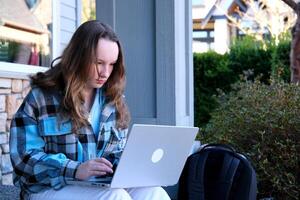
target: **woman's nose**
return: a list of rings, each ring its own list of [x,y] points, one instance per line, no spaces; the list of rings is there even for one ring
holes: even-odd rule
[[[108,77],[109,73],[109,65],[102,65],[102,66],[95,68],[98,70],[96,70],[99,77]]]

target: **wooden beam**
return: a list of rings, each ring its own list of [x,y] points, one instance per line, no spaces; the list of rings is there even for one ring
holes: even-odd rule
[[[193,30],[201,30],[210,29],[214,29],[214,20],[210,20],[206,25],[207,26],[203,27],[201,26],[202,20],[198,19],[194,19],[193,22]]]
[[[293,0],[281,0],[288,5],[290,7],[297,13],[297,3]]]
[[[0,26],[1,38],[1,39],[5,39],[23,43],[34,43],[40,45],[38,44],[43,44],[43,39],[41,34],[36,34],[29,32],[24,31],[11,28],[10,27]]]

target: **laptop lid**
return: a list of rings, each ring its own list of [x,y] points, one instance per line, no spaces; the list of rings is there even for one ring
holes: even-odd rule
[[[158,186],[167,186],[176,184],[178,181],[186,160],[190,152],[198,130],[198,127],[188,127],[157,125],[134,124],[131,130],[124,150],[112,180],[110,187],[113,188],[128,188],[135,187]]]

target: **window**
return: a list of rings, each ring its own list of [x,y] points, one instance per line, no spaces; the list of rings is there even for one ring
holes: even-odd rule
[[[197,30],[193,31],[193,41],[195,45],[194,46],[193,51],[196,52],[204,52],[209,50],[213,50],[214,48],[214,31],[209,29],[207,30]]]
[[[207,38],[208,36],[208,32],[206,31],[194,31],[193,34],[193,38]]]
[[[52,58],[51,52],[52,28],[52,0],[15,0],[11,1],[7,0],[8,1],[2,1],[0,8],[0,61],[3,62],[17,63],[22,64],[40,66],[49,66]]]

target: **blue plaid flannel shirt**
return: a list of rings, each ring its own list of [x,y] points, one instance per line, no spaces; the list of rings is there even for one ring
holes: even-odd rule
[[[12,119],[10,131],[10,151],[11,159],[14,170],[13,179],[14,177],[14,184],[21,187],[23,195],[38,192],[43,189],[50,188],[58,189],[67,184],[67,180],[75,179],[76,170],[80,163],[95,157],[105,157],[115,164],[117,164],[125,145],[127,138],[127,129],[121,130],[116,129],[116,121],[115,107],[108,103],[104,103],[100,119],[100,131],[97,139],[91,126],[82,127],[78,134],[72,133],[72,124],[70,118],[63,116],[59,110],[59,105],[62,99],[61,95],[58,91],[45,90],[34,87],[25,98],[22,104]]]

